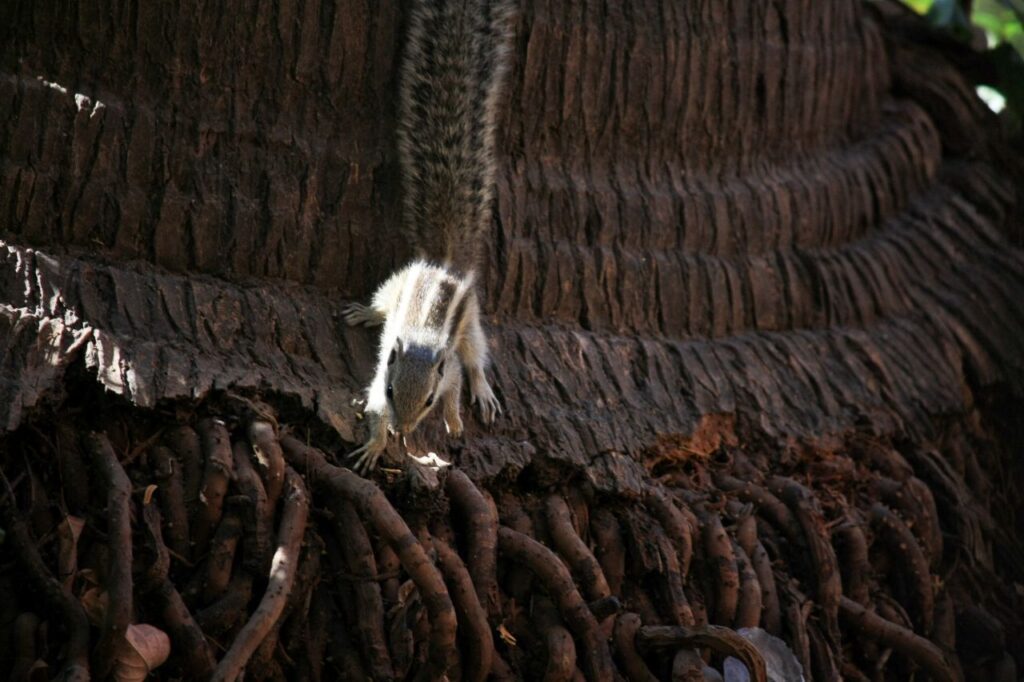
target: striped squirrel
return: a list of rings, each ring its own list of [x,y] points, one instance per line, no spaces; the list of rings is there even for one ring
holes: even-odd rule
[[[373,469],[386,445],[389,431],[409,435],[438,402],[443,404],[444,421],[449,435],[461,435],[460,396],[465,369],[472,403],[477,403],[483,421],[490,424],[502,409],[484,375],[489,356],[475,286],[475,270],[491,220],[495,169],[494,151],[498,93],[507,70],[512,9],[510,0],[414,0],[400,75],[398,145],[403,185],[403,219],[405,235],[417,249],[421,257],[394,274],[378,288],[369,307],[353,302],[342,311],[348,325],[383,326],[375,375],[368,389],[365,410],[369,432],[367,441],[349,455],[357,460],[354,468],[365,473]]]

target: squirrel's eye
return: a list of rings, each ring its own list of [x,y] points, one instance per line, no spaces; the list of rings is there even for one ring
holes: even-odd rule
[[[393,399],[393,389],[392,385],[389,384],[386,389],[386,395],[388,399]]]
[[[425,406],[429,408],[432,404],[434,400],[434,395],[432,394],[430,395],[429,395],[426,401]]]

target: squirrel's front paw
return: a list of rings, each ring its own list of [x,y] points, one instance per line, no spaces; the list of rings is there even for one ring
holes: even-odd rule
[[[476,385],[471,386],[471,403],[477,404],[482,421],[487,424],[493,423],[497,415],[501,413],[501,406],[489,384],[486,380],[478,382]]]
[[[364,476],[368,475],[376,466],[378,461],[386,446],[386,439],[381,439],[377,437],[371,437],[365,444],[354,450],[346,457],[350,460],[355,459],[355,463],[350,466],[357,473]]]
[[[358,303],[352,303],[343,308],[342,315],[346,323],[350,326],[364,325],[365,326],[375,326],[381,323],[380,315],[371,308]]]

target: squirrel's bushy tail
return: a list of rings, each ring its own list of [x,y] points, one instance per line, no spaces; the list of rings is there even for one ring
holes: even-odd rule
[[[475,267],[482,253],[483,241],[490,226],[495,170],[495,128],[498,94],[508,68],[514,2],[508,0],[413,0],[401,72],[398,143],[402,172],[405,231],[422,256],[467,271]]]

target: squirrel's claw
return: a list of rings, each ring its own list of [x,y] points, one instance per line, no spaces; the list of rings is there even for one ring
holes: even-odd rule
[[[365,476],[371,472],[376,466],[379,459],[384,449],[378,446],[372,440],[357,448],[346,456],[347,461],[355,460],[351,467],[352,470],[361,475]]]
[[[486,424],[492,424],[495,420],[497,415],[501,413],[501,408],[500,403],[488,387],[487,393],[479,398],[478,402],[481,419]]]
[[[364,446],[351,453],[348,457],[349,460],[355,459],[356,460],[351,466],[352,470],[361,475],[365,476],[374,468],[379,457],[379,453],[372,453]]]
[[[471,405],[475,403],[478,407],[481,419],[485,424],[489,424],[493,423],[497,415],[501,413],[502,409],[500,404],[486,380],[481,380],[475,386],[471,386]]]
[[[460,437],[463,432],[463,423],[460,416],[456,413],[452,415],[446,415],[444,419],[445,428],[448,435],[454,438]]]

